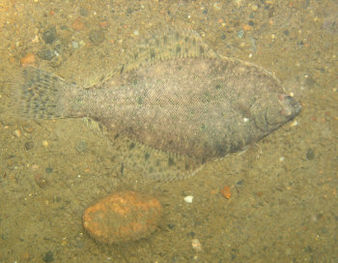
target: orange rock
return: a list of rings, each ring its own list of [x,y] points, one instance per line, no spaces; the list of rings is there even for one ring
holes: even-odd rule
[[[249,25],[243,25],[243,29],[244,31],[248,31],[252,30],[252,27]]]
[[[28,54],[22,58],[21,58],[20,62],[22,66],[34,65],[35,63],[35,55],[32,53],[30,53]]]
[[[114,193],[102,199],[92,206],[86,209],[83,216],[83,225],[87,232],[96,240],[103,243],[110,244],[129,241],[134,241],[148,236],[157,229],[161,217],[162,207],[158,200],[150,196],[132,191],[124,191],[122,192]]]
[[[108,22],[106,21],[102,21],[99,23],[100,27],[105,28],[109,27],[108,26]]]
[[[224,186],[220,191],[223,196],[227,199],[230,199],[231,197],[231,190],[229,186]]]
[[[72,24],[72,28],[77,31],[80,31],[84,29],[85,25],[80,17],[77,18],[77,20],[76,18]]]

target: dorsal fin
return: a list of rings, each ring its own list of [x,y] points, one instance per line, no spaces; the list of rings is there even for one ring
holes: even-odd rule
[[[136,49],[131,51],[128,57],[129,62],[127,68],[135,66],[135,67],[140,66],[145,63],[148,63],[177,58],[194,57],[217,57],[216,53],[209,48],[206,43],[204,43],[198,33],[192,30],[185,29],[181,30],[168,28],[166,30],[158,31],[154,33],[150,36],[142,40],[136,45]]]
[[[139,40],[130,48],[126,49],[121,59],[122,60],[111,72],[107,72],[103,78],[101,78],[101,82],[93,86],[87,88],[99,87],[102,82],[106,82],[122,73],[127,73],[142,66],[152,64],[161,61],[178,58],[195,57],[203,57],[214,58],[219,56],[204,42],[198,33],[192,30],[167,27],[163,30],[157,30],[154,32]]]

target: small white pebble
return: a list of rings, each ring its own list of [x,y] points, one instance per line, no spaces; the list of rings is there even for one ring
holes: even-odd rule
[[[298,125],[298,124],[297,120],[294,120],[290,125],[290,127],[293,127]]]
[[[47,146],[49,145],[47,140],[43,140],[45,141],[42,141],[42,145],[45,147],[49,147]]]
[[[185,196],[184,199],[185,202],[188,203],[192,203],[193,201],[193,199],[194,197],[190,195],[189,196]]]
[[[39,42],[39,38],[38,35],[35,35],[33,39],[32,40],[33,43],[38,43]]]
[[[197,251],[201,251],[202,249],[200,241],[197,239],[192,239],[192,248]]]
[[[248,122],[249,120],[249,118],[245,118],[244,116],[243,120],[244,122]]]
[[[72,46],[75,50],[76,49],[79,47],[79,43],[75,41],[72,41]]]
[[[283,156],[279,158],[279,161],[282,162],[285,160],[285,156],[284,158]]]
[[[138,30],[134,30],[133,34],[136,36],[140,35],[139,34],[139,31]]]
[[[17,138],[21,137],[21,131],[18,129],[13,132],[13,133]]]

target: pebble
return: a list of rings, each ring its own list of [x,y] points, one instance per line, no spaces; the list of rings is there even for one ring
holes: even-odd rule
[[[38,174],[34,175],[34,180],[37,185],[41,188],[43,189],[47,187],[48,186],[48,182],[46,178],[42,175],[41,174]]]
[[[21,65],[25,67],[26,66],[30,65],[34,65],[35,63],[35,55],[31,53],[28,53],[30,54],[26,54],[24,57],[23,56],[20,60]]]
[[[75,49],[79,48],[79,43],[75,41],[72,41],[72,47]]]
[[[26,125],[23,126],[23,130],[28,133],[32,133],[34,130],[35,129],[31,126],[26,124]]]
[[[226,199],[230,199],[231,197],[231,188],[228,186],[224,186],[220,191],[220,192],[224,198],[225,197]]]
[[[244,35],[244,30],[241,30],[237,32],[237,36],[240,38],[242,38]]]
[[[313,160],[315,158],[315,154],[313,149],[311,148],[310,147],[307,151],[306,156],[307,160]]]
[[[192,248],[196,251],[202,251],[202,247],[200,242],[199,239],[192,239]]]
[[[13,133],[17,138],[21,137],[21,131],[18,129],[13,132]]]
[[[190,195],[184,197],[184,201],[187,203],[192,203],[193,201],[193,199],[194,197]]]
[[[47,263],[55,261],[54,260],[53,252],[51,251],[49,251],[44,255],[43,260],[43,261]]]
[[[53,172],[53,168],[49,167],[48,166],[45,170],[46,173],[52,173]]]
[[[123,242],[134,241],[147,237],[157,229],[160,222],[162,211],[162,207],[159,201],[152,196],[132,191],[123,191],[114,193],[102,199],[92,206],[88,207],[84,212],[83,217],[83,226],[92,238],[99,242],[107,244],[114,244]]]
[[[46,44],[50,44],[54,42],[55,41],[57,37],[56,32],[56,28],[54,27],[52,27],[43,32],[42,37],[42,38],[45,42]]]
[[[99,45],[100,44],[105,40],[105,36],[103,31],[101,30],[91,30],[89,33],[89,38],[91,42],[95,45]]]
[[[298,125],[298,121],[296,120],[294,120],[290,125],[290,127],[294,127]]]
[[[27,151],[31,150],[34,146],[34,143],[31,141],[27,142],[24,144],[24,146]]]
[[[77,31],[81,31],[82,30],[85,28],[85,25],[80,17],[77,18],[77,20],[76,18],[72,24],[72,28]]]
[[[101,28],[106,28],[110,25],[109,24],[106,20],[104,20],[99,23],[99,24]]]

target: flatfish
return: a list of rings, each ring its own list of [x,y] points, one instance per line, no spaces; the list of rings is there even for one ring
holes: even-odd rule
[[[130,144],[128,150],[132,151],[135,144],[141,145],[143,152],[139,154],[133,165],[140,168],[140,177],[154,180],[167,181],[194,175],[205,162],[221,158],[259,140],[295,117],[301,111],[301,106],[293,97],[286,95],[281,84],[273,74],[258,66],[238,59],[219,56],[206,46],[196,33],[178,33],[172,29],[166,32],[145,40],[129,56],[129,62],[120,64],[92,87],[82,88],[50,73],[31,67],[24,69],[25,82],[20,91],[19,115],[30,118],[45,119],[88,117],[104,125],[113,140],[119,137],[127,138]]]

